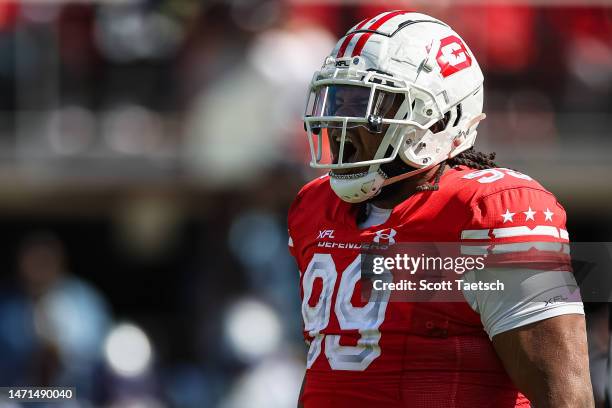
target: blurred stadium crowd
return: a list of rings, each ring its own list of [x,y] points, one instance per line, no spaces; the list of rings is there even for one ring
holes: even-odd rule
[[[612,184],[605,180],[612,170],[612,8],[604,3],[505,2],[494,6],[476,0],[455,5],[445,1],[408,4],[377,2],[375,7],[343,2],[149,0],[0,2],[0,261],[0,385],[76,385],[79,403],[65,406],[275,408],[293,407],[302,378],[304,359],[296,268],[286,249],[285,213],[300,185],[317,174],[307,168],[307,143],[300,120],[309,80],[339,36],[357,21],[387,9],[411,7],[447,21],[468,41],[485,72],[485,120],[477,148],[498,153],[498,163],[529,173],[556,194],[569,212],[568,229],[574,241],[610,241]],[[600,343],[607,352],[607,334]]]

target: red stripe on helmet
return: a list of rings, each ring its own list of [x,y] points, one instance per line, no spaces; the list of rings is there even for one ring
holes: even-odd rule
[[[348,45],[354,36],[356,34],[352,33],[346,37],[345,38],[339,49],[337,56],[337,58],[339,58],[343,57]]]
[[[367,18],[363,20],[356,26],[356,29],[359,29],[363,27],[370,19],[371,18]]]
[[[399,11],[394,11],[382,17],[366,29],[370,30],[376,30],[388,21],[394,17],[404,14],[411,13],[410,11],[397,10]],[[352,56],[360,55],[366,43],[373,33],[369,32],[362,35],[359,39],[352,52]]]
[[[371,36],[373,34],[368,32],[368,33],[363,34],[359,39],[352,53],[352,56],[356,56],[360,55],[366,43]]]
[[[337,55],[337,59],[343,57],[346,50],[350,42],[353,38],[355,35],[355,33],[351,33],[344,39],[343,43],[342,43]],[[359,23],[356,27],[356,30],[361,28],[371,19],[365,19]]]

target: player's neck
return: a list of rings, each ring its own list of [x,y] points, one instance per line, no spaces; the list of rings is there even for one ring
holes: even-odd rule
[[[427,182],[432,182],[436,172],[440,166],[435,166],[430,170],[412,177],[384,187],[380,194],[370,201],[371,204],[379,208],[387,209],[391,209],[407,199],[417,192],[417,187]],[[448,166],[445,167],[444,173],[448,170]]]

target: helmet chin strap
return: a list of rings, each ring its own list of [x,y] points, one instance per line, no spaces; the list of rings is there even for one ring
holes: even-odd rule
[[[428,166],[401,174],[393,177],[386,178],[383,184],[383,187],[408,178],[412,177],[429,170],[430,170],[440,163],[435,163]],[[468,136],[470,132],[470,129],[486,118],[486,114],[480,113],[465,123],[461,128],[458,134],[464,133]],[[467,145],[460,150],[452,153],[449,157],[453,157],[472,146]]]
[[[383,183],[383,187],[394,183],[414,176],[427,171],[433,168],[439,164],[440,163],[436,163],[423,168],[413,170],[393,177],[388,178],[387,177]]]

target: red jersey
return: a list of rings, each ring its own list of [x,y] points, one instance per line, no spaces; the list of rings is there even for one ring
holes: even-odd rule
[[[553,195],[528,176],[508,169],[474,170],[462,166],[446,171],[441,178],[438,191],[417,192],[394,208],[388,220],[380,225],[359,230],[356,220],[357,206],[341,201],[332,190],[327,175],[312,181],[300,191],[289,211],[290,250],[299,266],[305,341],[310,345],[302,402],[306,408],[410,407],[415,408],[529,407],[529,401],[515,387],[505,371],[481,322],[480,316],[466,303],[418,303],[386,302],[373,298],[369,303],[361,302],[356,287],[361,271],[360,244],[392,240],[396,242],[459,242],[508,243],[541,241],[568,242],[564,211]]]

